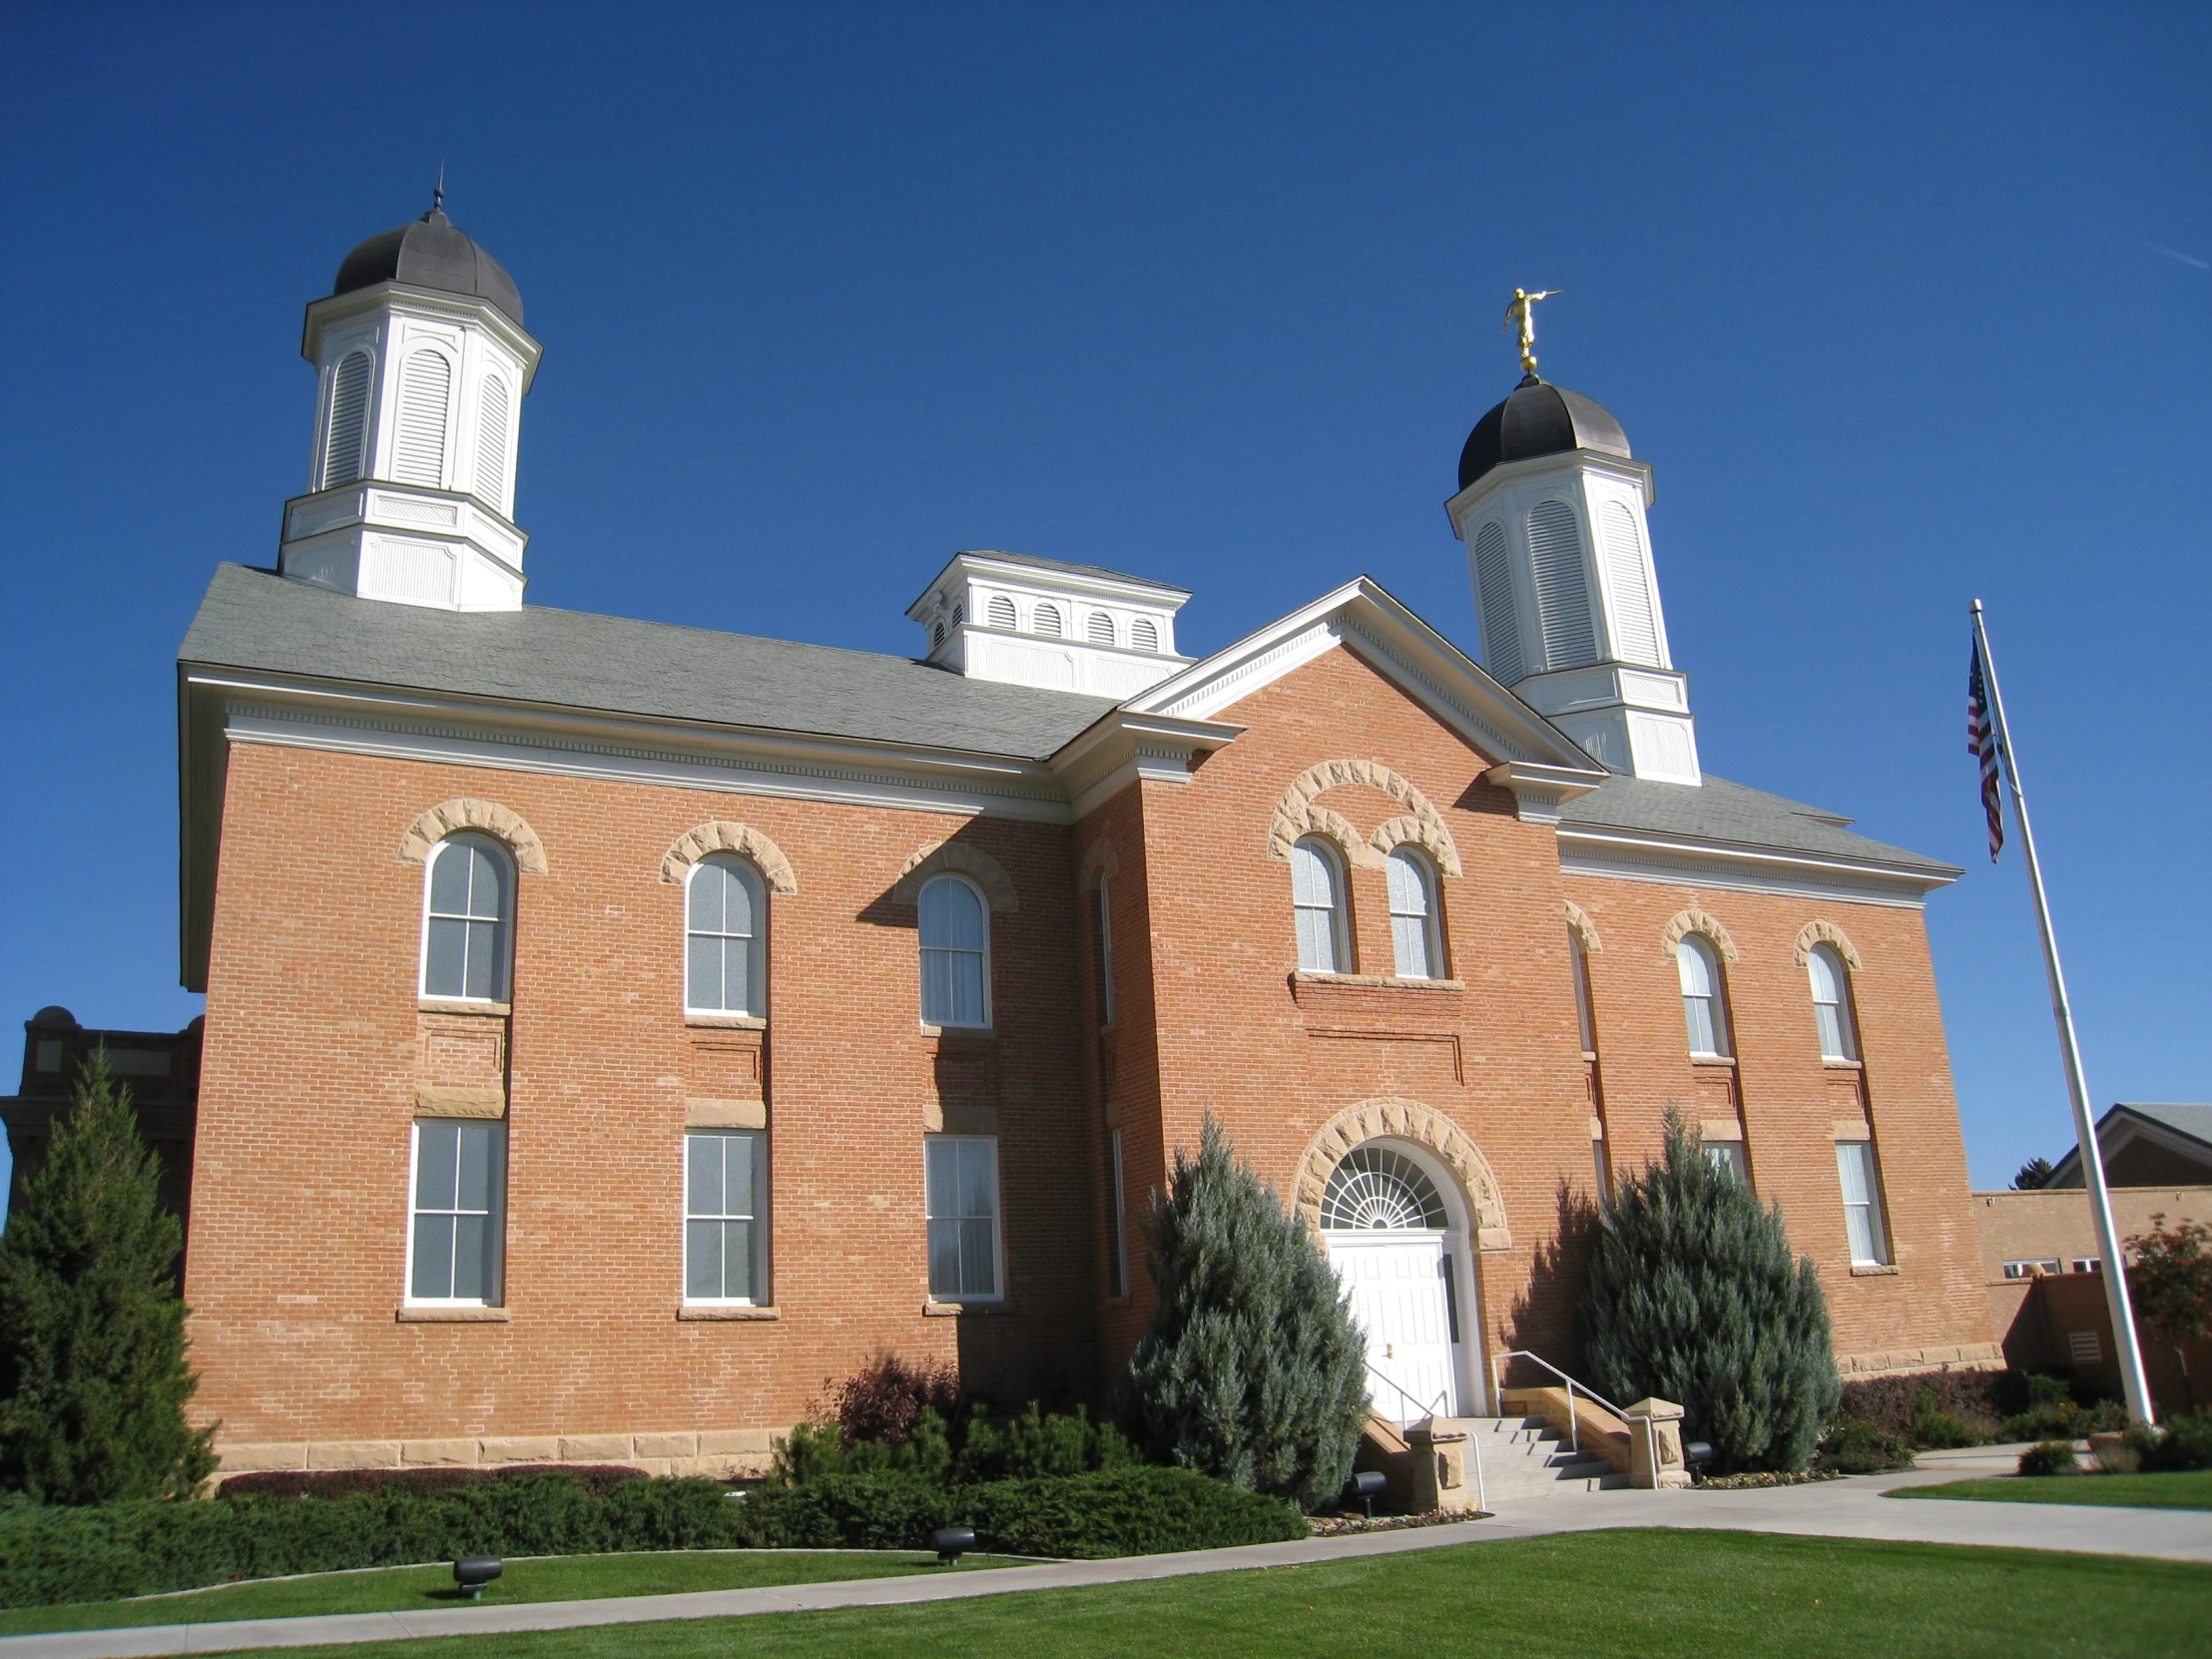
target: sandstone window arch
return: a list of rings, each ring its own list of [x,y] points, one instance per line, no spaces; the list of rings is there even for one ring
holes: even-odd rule
[[[1824,918],[1815,918],[1801,929],[1795,940],[1794,955],[1798,965],[1808,967],[1813,947],[1824,943],[1832,947],[1848,968],[1855,973],[1864,971],[1864,962],[1851,940],[1839,926]]]
[[[968,843],[947,841],[927,843],[912,854],[901,867],[890,893],[894,902],[917,905],[922,888],[937,874],[957,873],[968,877],[982,894],[992,913],[1009,913],[1018,910],[1017,893],[1009,874],[990,854]]]
[[[1342,759],[1319,763],[1292,781],[1276,804],[1268,832],[1269,856],[1288,862],[1291,849],[1304,834],[1325,833],[1342,845],[1349,860],[1360,867],[1382,868],[1391,847],[1411,839],[1426,848],[1444,874],[1461,875],[1464,868],[1443,818],[1418,788],[1388,767],[1372,760]],[[1362,837],[1342,816],[1318,805],[1318,798],[1329,790],[1359,786],[1379,791],[1400,804],[1406,811],[1378,830],[1374,839]]]
[[[677,837],[661,858],[659,879],[665,884],[684,885],[692,866],[717,851],[733,853],[753,863],[772,892],[783,895],[797,894],[798,889],[792,863],[777,843],[762,830],[739,822],[717,820],[701,824]]]
[[[1417,1101],[1400,1097],[1373,1097],[1343,1109],[1330,1118],[1310,1140],[1298,1164],[1293,1188],[1296,1213],[1312,1232],[1320,1233],[1323,1201],[1331,1175],[1354,1148],[1378,1138],[1394,1138],[1423,1147],[1448,1169],[1464,1195],[1473,1223],[1472,1247],[1481,1253],[1511,1249],[1511,1238],[1496,1179],[1481,1150],[1446,1115]]]
[[[1578,905],[1572,901],[1566,901],[1563,906],[1568,927],[1586,954],[1600,953],[1603,947],[1599,934],[1588,914]]]
[[[1739,960],[1739,950],[1726,928],[1716,917],[1694,905],[1680,911],[1667,923],[1662,935],[1664,954],[1671,960],[1677,959],[1677,948],[1685,935],[1696,934],[1708,940],[1726,962],[1733,964]]]
[[[401,837],[397,855],[399,862],[424,863],[433,848],[448,835],[463,830],[476,830],[493,836],[506,846],[521,874],[548,874],[548,864],[541,838],[520,815],[501,805],[475,798],[454,798],[421,813],[407,828]]]

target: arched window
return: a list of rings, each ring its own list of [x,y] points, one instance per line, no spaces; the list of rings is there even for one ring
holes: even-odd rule
[[[1403,845],[1392,850],[1386,861],[1395,972],[1400,979],[1432,979],[1441,975],[1441,955],[1433,876],[1424,858],[1415,850]]]
[[[1585,1054],[1594,1054],[1596,1049],[1593,1008],[1591,1000],[1586,950],[1581,936],[1570,926],[1568,936],[1578,1019],[1580,1046]]]
[[[1102,611],[1093,611],[1088,618],[1088,638],[1090,643],[1111,646],[1116,643],[1116,630],[1111,615]]]
[[[732,854],[718,851],[703,858],[691,869],[687,882],[686,976],[685,1006],[688,1011],[764,1017],[767,1011],[765,958],[766,904],[761,877],[748,862]]]
[[[1343,868],[1335,847],[1322,837],[1309,837],[1296,842],[1291,852],[1295,912],[1300,970],[1315,972],[1351,971],[1345,924]]]
[[[439,488],[444,484],[444,461],[451,376],[450,362],[439,352],[419,349],[406,357],[401,370],[397,431],[392,463],[392,477],[399,482]]]
[[[1858,1059],[1847,971],[1838,953],[1827,943],[1815,945],[1808,954],[1808,969],[1822,1055],[1825,1060],[1850,1061]]]
[[[349,351],[334,370],[320,488],[333,487],[356,481],[362,474],[362,447],[372,363],[367,351]]]
[[[514,867],[505,847],[488,835],[464,830],[441,839],[429,856],[426,883],[426,913],[420,987],[423,995],[503,1002],[508,999]]]
[[[1132,623],[1132,647],[1138,650],[1156,652],[1160,649],[1159,634],[1156,624],[1150,619],[1139,617]]]
[[[1684,934],[1677,946],[1677,961],[1691,1053],[1696,1056],[1719,1057],[1729,1054],[1727,1023],[1719,964],[1710,943],[1697,934]]]
[[[929,1025],[985,1028],[989,1023],[989,977],[988,912],[978,888],[960,876],[940,875],[923,885],[918,902],[921,969],[921,1019]]]
[[[1485,523],[1475,541],[1474,558],[1485,666],[1499,682],[1509,686],[1524,678],[1525,670],[1514,601],[1512,576],[1504,530],[1499,523]]]
[[[1018,623],[1017,611],[1012,599],[1002,594],[991,598],[987,611],[989,625],[995,628],[1014,629]]]
[[[1530,510],[1527,522],[1533,582],[1546,667],[1550,671],[1594,662],[1596,651],[1578,522],[1572,508],[1560,500],[1545,500]]]
[[[495,375],[489,375],[483,381],[480,408],[475,493],[485,503],[504,513],[504,487],[510,403],[506,382]]]
[[[1049,603],[1039,603],[1034,614],[1034,632],[1044,636],[1059,637],[1062,633],[1062,619],[1057,607]]]
[[[1433,1184],[1421,1168],[1399,1152],[1371,1144],[1354,1148],[1336,1167],[1325,1186],[1321,1209],[1323,1229],[1333,1231],[1385,1230],[1443,1230],[1447,1225],[1446,1211]]]

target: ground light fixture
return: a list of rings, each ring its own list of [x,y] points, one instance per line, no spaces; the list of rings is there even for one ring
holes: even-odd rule
[[[503,1571],[503,1559],[495,1556],[462,1556],[453,1563],[453,1576],[456,1584],[469,1601],[479,1601],[485,1583],[500,1577]]]
[[[1344,1500],[1346,1504],[1359,1503],[1363,1505],[1367,1519],[1374,1519],[1374,1500],[1384,1491],[1387,1476],[1382,1471],[1357,1471],[1347,1483]]]
[[[939,1563],[945,1565],[957,1565],[960,1556],[965,1552],[974,1550],[976,1546],[976,1532],[970,1527],[946,1527],[935,1530],[931,1537],[931,1543],[937,1554]]]

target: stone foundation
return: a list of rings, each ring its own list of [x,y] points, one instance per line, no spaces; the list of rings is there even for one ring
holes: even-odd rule
[[[2003,1370],[2007,1364],[2000,1347],[1993,1343],[1881,1351],[1837,1357],[1839,1375],[1846,1382],[1888,1376],[1955,1370]]]
[[[772,1441],[791,1432],[787,1427],[640,1433],[218,1444],[217,1483],[242,1473],[275,1470],[509,1468],[561,1464],[627,1465],[652,1475],[702,1476],[724,1480],[760,1477],[772,1467]]]

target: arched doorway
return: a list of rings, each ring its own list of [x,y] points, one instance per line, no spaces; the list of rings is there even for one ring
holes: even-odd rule
[[[1468,1230],[1464,1202],[1449,1176],[1424,1149],[1410,1143],[1379,1138],[1351,1148],[1332,1169],[1321,1194],[1320,1226],[1327,1253],[1351,1299],[1352,1314],[1368,1340],[1371,1397],[1378,1414],[1398,1421],[1461,1414],[1479,1394],[1475,1310],[1467,1264]]]

